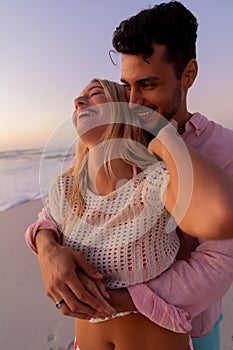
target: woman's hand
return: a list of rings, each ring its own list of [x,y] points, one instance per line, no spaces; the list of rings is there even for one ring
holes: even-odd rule
[[[78,268],[76,272],[80,281],[84,287],[86,291],[88,291],[91,295],[99,300],[103,306],[103,310],[101,313],[100,311],[95,314],[95,317],[102,318],[108,317],[116,314],[116,313],[115,309],[111,306],[109,304],[106,300],[105,298],[110,299],[110,296],[106,289],[105,284],[100,280],[94,280],[90,278],[83,272],[79,269]]]

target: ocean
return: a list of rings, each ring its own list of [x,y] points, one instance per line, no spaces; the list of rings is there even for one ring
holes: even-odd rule
[[[47,195],[49,183],[53,178],[56,175],[60,173],[70,165],[74,154],[73,150],[68,151],[61,149],[48,150],[44,151],[43,149],[26,149],[24,150],[13,150],[0,152],[0,210],[1,212],[19,204],[32,200],[38,199]]]

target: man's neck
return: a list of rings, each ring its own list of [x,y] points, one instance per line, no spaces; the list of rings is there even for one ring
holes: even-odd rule
[[[178,122],[178,131],[181,136],[183,134],[185,130],[185,126],[187,122],[192,116],[192,114],[187,111],[188,112],[184,115],[186,116],[182,116],[182,119],[178,117],[177,118],[173,118]]]

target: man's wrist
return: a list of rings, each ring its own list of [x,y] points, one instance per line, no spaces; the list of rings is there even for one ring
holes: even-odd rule
[[[36,235],[35,240],[36,247],[38,254],[44,250],[46,249],[47,250],[56,246],[59,245],[57,238],[57,236],[55,232],[51,230],[45,229],[41,229],[43,230],[39,230]]]

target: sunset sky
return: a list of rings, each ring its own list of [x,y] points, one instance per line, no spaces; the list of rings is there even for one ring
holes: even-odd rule
[[[70,117],[73,109],[73,99],[93,76],[120,81],[120,69],[111,64],[108,53],[112,47],[111,42],[113,31],[120,22],[141,10],[161,1],[137,0],[85,0],[0,0],[0,137],[0,151],[15,149],[43,147],[50,135],[66,118]],[[188,102],[190,112],[198,111],[228,127],[233,128],[233,0],[183,0],[182,2],[197,16],[199,24],[197,50],[199,65],[199,72],[197,81],[190,91]]]

